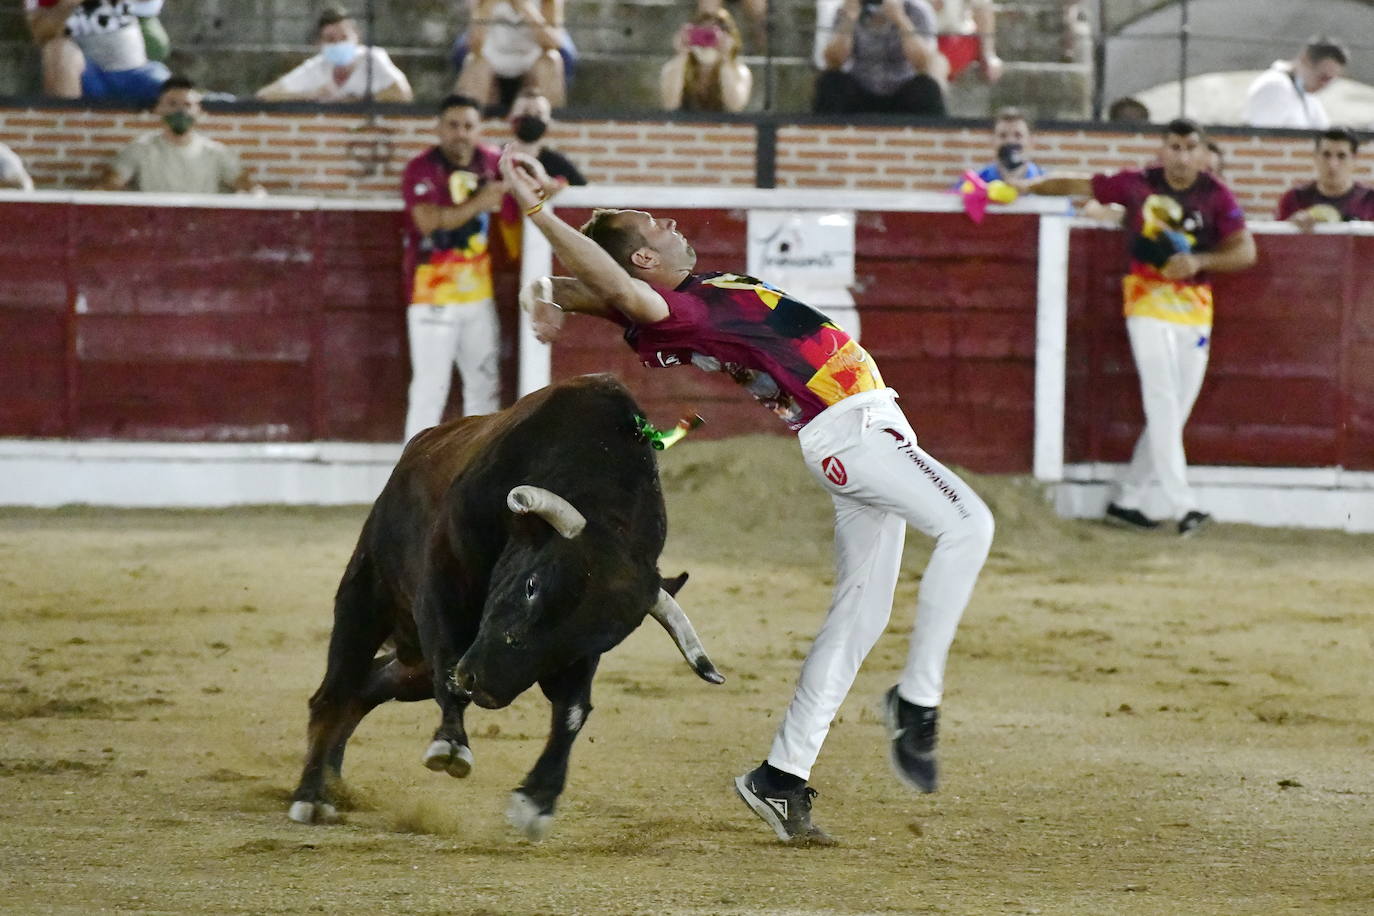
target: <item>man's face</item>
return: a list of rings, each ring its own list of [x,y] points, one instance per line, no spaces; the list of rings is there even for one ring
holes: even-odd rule
[[[1318,143],[1315,156],[1319,183],[1329,188],[1348,188],[1353,181],[1353,173],[1355,161],[1355,153],[1348,141],[1322,138]]]
[[[551,120],[551,104],[545,95],[523,95],[517,97],[513,103],[510,112],[511,120],[524,116],[532,116],[547,121]]]
[[[690,270],[696,264],[696,252],[681,233],[677,231],[675,219],[658,220],[645,211],[624,211],[616,220],[620,224],[637,229],[645,241],[646,246],[658,254],[663,267],[671,270],[680,269]]]
[[[1316,63],[1312,63],[1305,54],[1299,60],[1298,71],[1305,91],[1312,93],[1319,92],[1336,79],[1342,76],[1344,71],[1344,66],[1335,60],[1328,58]]]
[[[1167,178],[1171,184],[1182,188],[1190,185],[1196,180],[1202,163],[1199,148],[1206,150],[1197,133],[1191,133],[1185,136],[1170,134],[1165,136],[1160,158]]]
[[[994,148],[999,148],[1006,144],[1013,143],[1021,145],[1024,151],[1029,149],[1030,131],[1026,121],[1018,119],[999,120],[994,126]]]
[[[176,112],[182,112],[200,118],[203,114],[200,101],[201,97],[198,91],[191,89],[171,89],[161,95],[154,109],[154,113],[161,117]]]
[[[318,41],[321,46],[343,42],[357,42],[359,37],[356,26],[352,20],[346,19],[323,27],[319,30]]]
[[[440,147],[445,156],[456,165],[466,164],[472,157],[475,147],[480,140],[482,124],[479,112],[472,107],[451,107],[444,111],[439,118],[437,132]]]

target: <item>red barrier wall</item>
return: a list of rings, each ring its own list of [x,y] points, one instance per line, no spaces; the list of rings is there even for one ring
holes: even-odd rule
[[[0,435],[178,441],[399,440],[408,375],[400,267],[400,213],[391,211],[176,208],[6,202],[0,207]],[[859,213],[856,266],[865,340],[927,447],[942,459],[985,472],[1026,472],[1032,455],[1037,217],[999,213],[976,229],[961,213]],[[1217,280],[1218,320],[1211,368],[1187,435],[1194,464],[1374,467],[1374,237],[1261,235],[1261,266]],[[1121,235],[1105,230],[1076,229],[1071,238],[1065,456],[1070,462],[1124,460],[1141,426],[1139,396],[1120,312]],[[625,379],[660,426],[693,409],[709,420],[699,438],[786,430],[730,382],[692,369],[647,370],[605,322],[576,319],[554,357],[554,376],[613,370]],[[741,269],[745,262],[745,212],[737,210],[667,210],[697,246],[701,269]],[[514,327],[515,274],[503,257],[497,275],[505,327]],[[508,395],[513,393],[514,346],[508,333],[503,349]]]
[[[1374,469],[1374,245],[1374,238],[1363,236],[1259,235],[1259,265],[1245,272],[1215,276],[1216,316],[1208,374],[1184,436],[1191,464]],[[1121,315],[1120,278],[1127,265],[1122,234],[1109,230],[1077,229],[1072,232],[1066,406],[1066,461],[1126,461],[1143,423],[1138,384]]]

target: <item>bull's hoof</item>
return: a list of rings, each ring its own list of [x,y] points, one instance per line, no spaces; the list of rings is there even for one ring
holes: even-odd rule
[[[519,790],[512,792],[506,813],[508,822],[532,842],[538,843],[546,837],[553,826],[554,816],[552,812],[543,812],[537,802]]]
[[[435,739],[424,753],[423,762],[428,769],[437,772],[445,772],[456,778],[465,778],[470,774],[473,762],[473,756],[469,747],[447,740]]]
[[[339,822],[339,814],[333,805],[323,802],[294,801],[287,814],[290,820],[303,824],[333,824]]]

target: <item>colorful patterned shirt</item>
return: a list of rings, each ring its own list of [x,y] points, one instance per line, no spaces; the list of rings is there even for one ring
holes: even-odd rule
[[[651,324],[637,324],[615,312],[611,316],[626,326],[625,339],[648,367],[668,367],[692,364],[705,371],[723,371],[796,431],[825,409],[851,395],[885,387],[875,362],[856,341],[822,314],[758,279],[734,273],[691,274],[674,289],[656,289],[668,304],[669,316]]]
[[[1246,227],[1243,211],[1226,185],[1209,173],[1201,173],[1190,187],[1180,192],[1169,185],[1161,166],[1141,170],[1129,170],[1110,175],[1099,174],[1092,177],[1093,196],[1103,204],[1118,203],[1126,208],[1125,225],[1130,242],[1131,268],[1123,280],[1124,313],[1128,316],[1149,317],[1184,325],[1211,326],[1213,316],[1212,286],[1203,272],[1183,281],[1167,280],[1159,270],[1175,252],[1211,252],[1226,238]]]
[[[423,237],[411,217],[407,225],[406,263],[407,275],[414,278],[410,304],[460,305],[483,301],[493,298],[492,274],[489,247],[490,213],[479,213],[463,225],[453,229],[440,229]],[[402,191],[408,215],[416,204],[452,206],[467,200],[478,187],[487,182],[499,180],[499,151],[493,147],[477,146],[467,167],[460,169],[450,164],[437,146],[409,161],[402,176]]]
[[[1320,205],[1330,206],[1339,214],[1342,221],[1374,221],[1374,188],[1356,182],[1346,194],[1333,198],[1323,195],[1317,188],[1316,181],[1290,189],[1281,198],[1278,209],[1278,219],[1286,220],[1296,212]]]

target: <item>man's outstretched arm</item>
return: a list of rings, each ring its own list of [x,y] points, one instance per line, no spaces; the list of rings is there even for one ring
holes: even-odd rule
[[[595,302],[618,311],[637,323],[653,323],[668,316],[668,307],[663,298],[646,283],[631,276],[602,248],[549,210],[542,208],[543,169],[533,157],[508,152],[502,157],[501,169],[508,188],[534,224],[548,240],[559,259],[573,274],[581,288],[565,283],[561,286],[573,310],[592,313],[590,303]]]

